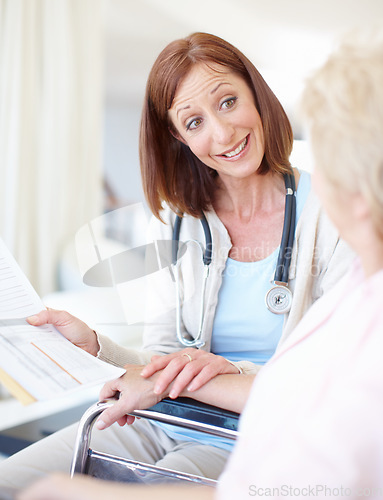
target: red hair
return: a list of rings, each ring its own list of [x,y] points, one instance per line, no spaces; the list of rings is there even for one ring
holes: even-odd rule
[[[243,78],[253,93],[255,104],[263,124],[265,143],[265,153],[258,174],[264,174],[270,171],[289,174],[292,170],[289,160],[292,148],[293,136],[291,126],[283,107],[255,67],[239,50],[221,38],[205,33],[195,33],[185,38],[171,42],[159,55],[152,68],[148,78],[141,122],[140,137],[140,160],[143,188],[149,207],[159,219],[164,201],[176,212],[185,213],[199,217],[202,210],[209,210],[216,187],[215,177],[217,173],[199,160],[188,147],[173,136],[168,114],[180,83],[190,71],[193,65],[200,63],[219,65]]]

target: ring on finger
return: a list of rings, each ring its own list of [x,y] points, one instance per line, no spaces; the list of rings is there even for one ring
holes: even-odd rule
[[[189,362],[191,362],[193,360],[191,356],[189,356],[191,355],[187,353],[183,353],[182,356],[184,356],[188,358]]]

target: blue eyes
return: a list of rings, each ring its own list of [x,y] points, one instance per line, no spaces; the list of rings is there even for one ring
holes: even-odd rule
[[[198,118],[194,118],[187,123],[186,126],[186,130],[188,131],[197,129],[201,124],[203,120],[201,117],[196,117]],[[231,97],[231,98],[224,100],[220,105],[220,109],[227,110],[232,108],[235,104],[237,100],[237,97]]]

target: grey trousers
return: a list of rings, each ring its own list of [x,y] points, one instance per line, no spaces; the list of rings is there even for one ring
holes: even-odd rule
[[[145,419],[135,420],[134,425],[121,427],[115,424],[107,429],[100,431],[94,428],[92,432],[91,447],[103,452],[167,468],[215,479],[221,474],[230,452],[222,449],[196,442],[182,441],[170,438],[165,431]],[[78,423],[58,431],[0,462],[0,487],[11,487],[22,488],[50,472],[60,471],[69,473]]]

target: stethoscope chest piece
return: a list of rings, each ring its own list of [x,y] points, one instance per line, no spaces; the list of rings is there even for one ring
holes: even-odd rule
[[[276,284],[267,293],[265,298],[267,307],[272,313],[277,314],[284,314],[290,311],[292,302],[292,293],[288,287],[284,285],[280,284]]]
[[[268,292],[265,298],[267,307],[272,313],[279,314],[284,314],[290,311],[292,300],[292,293],[287,286],[289,270],[295,231],[296,203],[295,194],[296,192],[294,174],[285,174],[284,179],[286,190],[285,213],[282,237],[277,261],[276,270],[271,282],[275,285]],[[172,257],[172,263],[174,272],[176,295],[176,334],[178,339],[181,344],[189,347],[200,347],[204,345],[201,339],[205,313],[204,301],[206,288],[206,284],[209,272],[209,266],[212,260],[212,235],[205,214],[201,213],[201,222],[205,237],[205,250],[203,254],[204,273],[203,282],[201,293],[201,303],[198,333],[194,339],[187,339],[182,335],[181,322],[181,307],[179,279],[178,254],[178,250],[180,238],[180,229],[183,218],[179,215],[176,216],[173,232]]]

